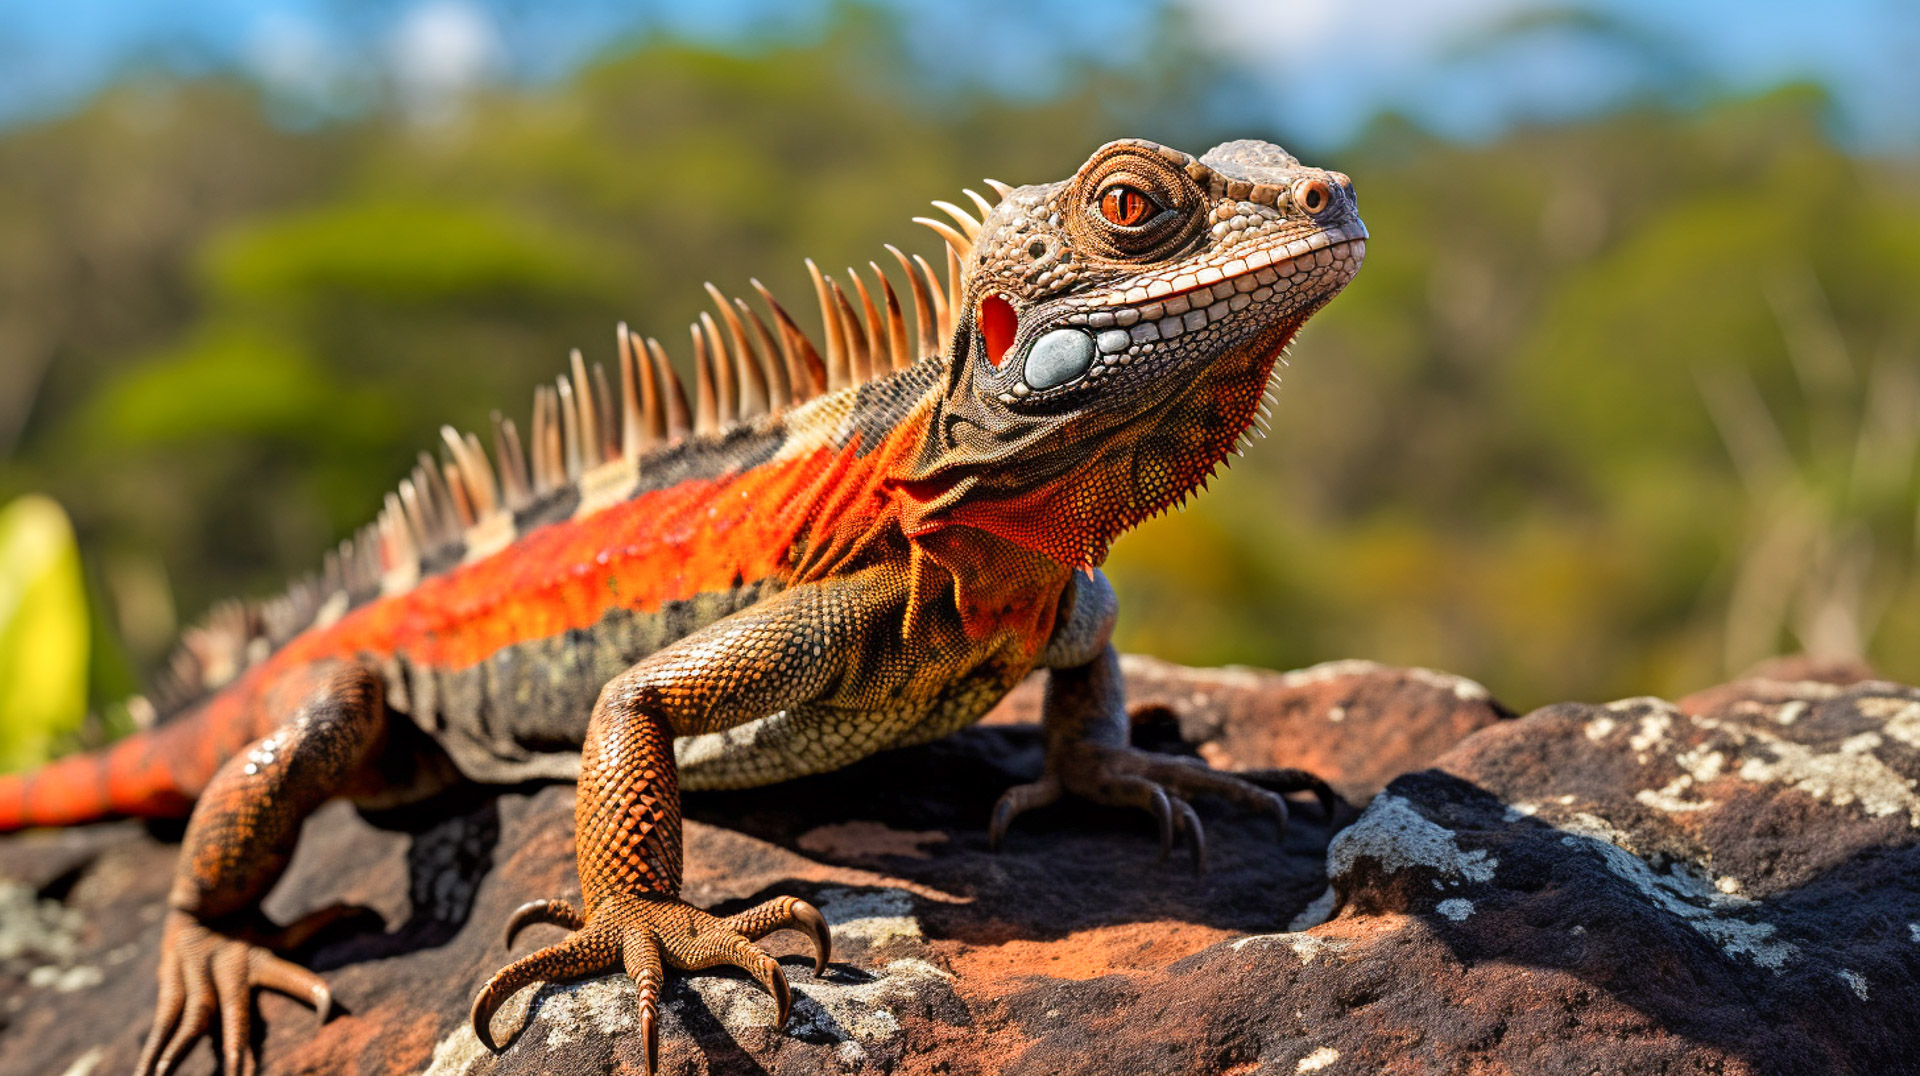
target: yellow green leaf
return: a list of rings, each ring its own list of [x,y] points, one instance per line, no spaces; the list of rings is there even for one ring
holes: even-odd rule
[[[41,495],[26,495],[0,509],[0,772],[43,762],[55,737],[78,726],[85,714],[89,649],[88,612],[77,546],[67,515],[55,501]]]

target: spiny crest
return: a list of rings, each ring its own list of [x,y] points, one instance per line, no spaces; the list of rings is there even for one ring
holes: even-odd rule
[[[807,260],[822,321],[822,346],[817,346],[759,280],[749,281],[766,306],[767,316],[710,283],[703,285],[715,308],[689,325],[693,380],[691,400],[659,340],[635,336],[623,322],[616,329],[619,392],[616,396],[604,367],[572,351],[568,371],[535,391],[529,438],[524,443],[513,421],[495,414],[491,462],[476,436],[443,428],[444,461],[424,455],[344,561],[362,569],[378,560],[377,579],[356,575],[352,582],[386,593],[404,590],[446,558],[487,556],[513,539],[511,517],[563,489],[595,486],[598,475],[630,479],[643,456],[688,439],[719,439],[737,426],[785,412],[818,396],[882,378],[936,352],[953,331],[960,286],[960,263],[981,226],[976,218],[951,203],[936,202],[960,223],[963,232],[941,225],[948,240],[945,280],[924,258],[887,246],[906,280],[916,329],[910,335],[901,295],[877,261],[869,261],[867,274],[848,268],[845,285]],[[981,195],[965,192],[984,215],[992,207]],[[377,559],[358,553],[365,542],[378,548]]]
[[[267,602],[228,602],[214,608],[204,623],[184,631],[149,705],[136,698],[135,710],[169,716],[222,686],[302,631],[329,624],[357,605],[413,587],[424,575],[499,551],[516,538],[515,518],[566,490],[577,490],[584,513],[627,494],[648,454],[683,442],[724,439],[734,428],[788,411],[817,397],[884,378],[938,352],[954,331],[960,305],[961,269],[993,204],[972,189],[963,192],[980,217],[948,201],[932,203],[955,222],[916,217],[945,240],[945,276],[923,257],[886,245],[907,284],[902,294],[876,260],[845,272],[845,285],[806,260],[823,326],[818,346],[758,279],[748,281],[766,307],[766,315],[709,283],[703,285],[715,307],[690,325],[692,399],[658,339],[634,335],[623,321],[616,327],[617,392],[603,365],[572,351],[566,372],[536,390],[525,437],[512,418],[492,414],[491,454],[477,435],[442,427],[440,460],[424,451],[371,523],[326,555],[323,568]],[[990,179],[985,182],[1003,199],[1013,188]],[[913,310],[910,333],[903,294]]]
[[[512,538],[511,516],[562,490],[584,486],[611,464],[631,477],[640,459],[655,450],[684,441],[721,437],[734,426],[786,411],[828,389],[828,364],[785,309],[756,281],[770,316],[707,284],[717,314],[704,313],[689,326],[694,384],[691,398],[658,339],[638,337],[623,322],[616,327],[617,392],[603,364],[589,364],[577,349],[570,353],[568,371],[535,391],[529,438],[524,443],[513,420],[494,415],[494,459],[489,461],[476,436],[443,429],[447,458],[439,468],[419,467],[399,486],[377,524],[384,574],[381,588],[390,592],[411,585],[410,572],[450,549],[469,559],[495,551]]]

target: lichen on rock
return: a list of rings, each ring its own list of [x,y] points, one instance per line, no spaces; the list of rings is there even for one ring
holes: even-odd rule
[[[688,796],[686,895],[724,913],[788,892],[816,902],[835,931],[834,964],[815,977],[802,938],[769,937],[794,991],[789,1027],[769,1028],[774,1002],[738,972],[669,976],[661,1011],[662,1073],[1102,1074],[1448,1072],[1900,1073],[1920,1057],[1920,836],[1913,805],[1920,769],[1920,690],[1781,670],[1681,699],[1550,706],[1517,720],[1454,677],[1350,661],[1290,674],[1201,670],[1129,660],[1143,741],[1245,767],[1310,764],[1367,806],[1337,837],[1303,800],[1288,839],[1276,846],[1271,821],[1201,801],[1211,846],[1207,877],[1159,862],[1142,816],[1066,805],[1031,814],[995,855],[983,831],[995,797],[1040,769],[1035,693],[1025,688],[989,726],[771,789]],[[451,1076],[638,1071],[633,985],[620,975],[526,989],[495,1017],[505,1052],[487,1053],[465,1022],[471,993],[506,956],[499,927],[522,900],[574,894],[571,787],[489,791],[417,814],[363,818],[339,804],[316,815],[271,910],[284,918],[335,902],[368,905],[384,920],[325,935],[299,957],[327,975],[346,1010],[321,1028],[293,1003],[263,995],[267,1071],[379,1071]],[[154,1000],[154,947],[175,847],[128,823],[0,840],[0,1075],[96,1076],[130,1068]],[[542,926],[517,943],[515,953],[558,937]]]

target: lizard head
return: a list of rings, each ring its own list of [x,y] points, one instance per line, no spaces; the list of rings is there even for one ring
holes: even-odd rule
[[[961,302],[943,384],[919,455],[894,483],[907,496],[910,534],[958,524],[988,531],[1077,567],[1099,563],[1117,535],[1197,490],[1254,427],[1277,360],[1304,321],[1342,289],[1362,264],[1366,235],[1347,176],[1307,166],[1268,142],[1238,141],[1216,147],[1199,158],[1140,139],[1103,145],[1070,180],[1005,190],[964,252]]]

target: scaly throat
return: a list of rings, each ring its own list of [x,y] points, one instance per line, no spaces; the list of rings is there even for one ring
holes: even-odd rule
[[[1103,562],[1113,541],[1132,527],[1180,503],[1205,484],[1251,432],[1280,355],[1306,319],[1305,313],[1275,323],[1244,343],[1213,358],[1192,381],[1169,393],[1163,403],[1126,423],[1095,430],[1079,427],[1069,417],[1016,457],[989,467],[963,465],[921,467],[888,483],[900,503],[902,527],[909,537],[924,536],[946,526],[968,526],[1045,555],[1071,568],[1088,568]]]

